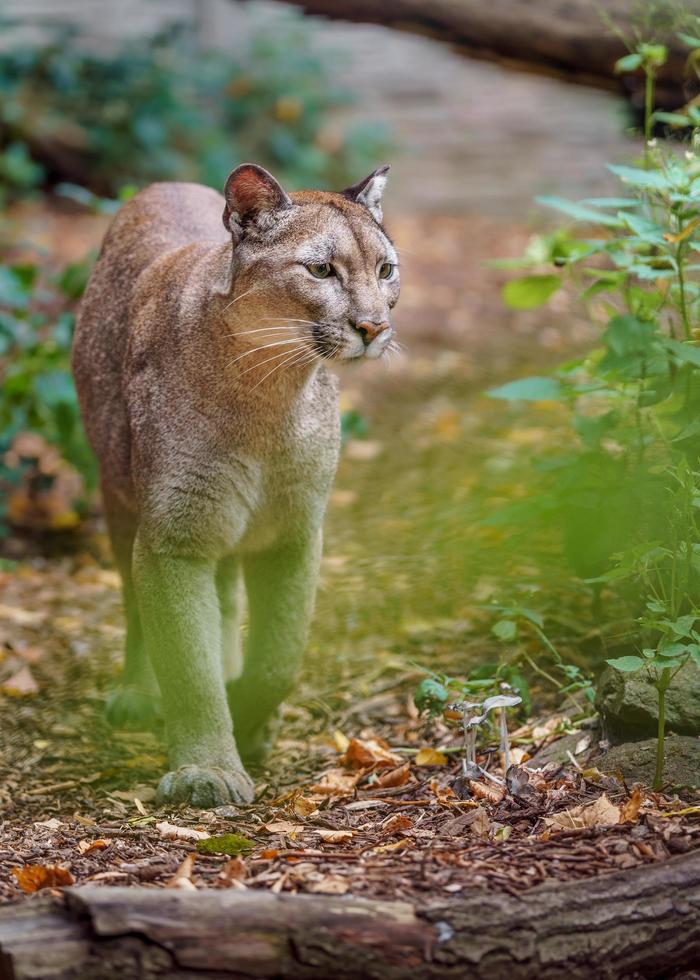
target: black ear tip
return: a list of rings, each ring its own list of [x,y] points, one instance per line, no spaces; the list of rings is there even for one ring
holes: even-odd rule
[[[389,172],[391,168],[391,164],[384,164],[375,170],[375,175],[384,175]]]

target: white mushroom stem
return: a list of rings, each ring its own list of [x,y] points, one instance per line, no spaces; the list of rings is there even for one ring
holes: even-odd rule
[[[510,767],[510,755],[509,738],[507,718],[507,709],[504,705],[500,710],[501,749],[503,757],[504,775]]]

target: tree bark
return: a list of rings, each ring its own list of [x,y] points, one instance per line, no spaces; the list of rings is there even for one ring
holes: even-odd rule
[[[64,901],[42,898],[0,910],[0,980],[109,980],[126,977],[153,978],[332,978],[336,980],[402,980],[416,977],[491,980],[603,980],[607,978],[658,978],[675,976],[700,963],[700,856],[700,851],[588,881],[540,886],[520,896],[480,891],[420,910],[405,902],[382,902],[357,898],[215,890],[186,891],[86,886],[66,890]]]
[[[384,4],[371,0],[290,0],[308,13],[336,19],[380,24],[399,29],[432,36],[452,44],[469,56],[498,61],[509,66],[564,76],[570,80],[608,89],[616,89],[626,85],[635,94],[642,91],[641,79],[628,76],[623,80],[613,72],[615,61],[628,52],[623,41],[610,24],[632,39],[642,4],[627,0],[523,0],[433,0],[393,0]],[[658,83],[659,104],[675,108],[684,102],[685,67],[689,51],[679,40],[674,31],[660,26],[651,29],[648,36],[642,27],[643,39],[661,39],[670,46],[669,61],[659,74]],[[600,11],[610,19],[608,24]]]

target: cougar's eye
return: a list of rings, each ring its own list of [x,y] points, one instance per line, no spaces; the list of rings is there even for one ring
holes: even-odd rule
[[[323,279],[330,277],[335,274],[332,264],[325,262],[327,263],[314,263],[306,265],[307,270],[316,278]]]
[[[395,267],[393,263],[385,262],[380,265],[378,273],[380,279],[388,280],[393,276]]]

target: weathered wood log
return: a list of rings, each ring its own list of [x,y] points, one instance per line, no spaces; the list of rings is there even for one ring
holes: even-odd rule
[[[564,76],[570,80],[608,89],[631,86],[634,94],[641,91],[641,79],[620,79],[614,72],[614,62],[628,51],[622,40],[608,24],[612,24],[628,37],[634,37],[643,5],[630,0],[539,0],[449,0],[391,0],[390,4],[370,0],[290,0],[309,13],[335,19],[380,24],[394,28],[432,36],[450,43],[470,56],[499,62],[509,66]],[[658,88],[659,104],[677,107],[683,102],[686,61],[689,53],[672,30],[664,26],[663,6],[645,37],[664,40],[670,47],[669,62],[659,73]]]
[[[409,977],[505,980],[574,980],[633,977],[637,979],[675,976],[700,963],[700,850],[670,860],[587,881],[541,886],[519,896],[478,891],[419,911],[407,902],[382,902],[358,898],[216,890],[187,891],[85,886],[66,890],[65,901],[40,898],[0,910],[0,980],[110,980],[118,978],[333,978],[337,980],[402,980]]]

